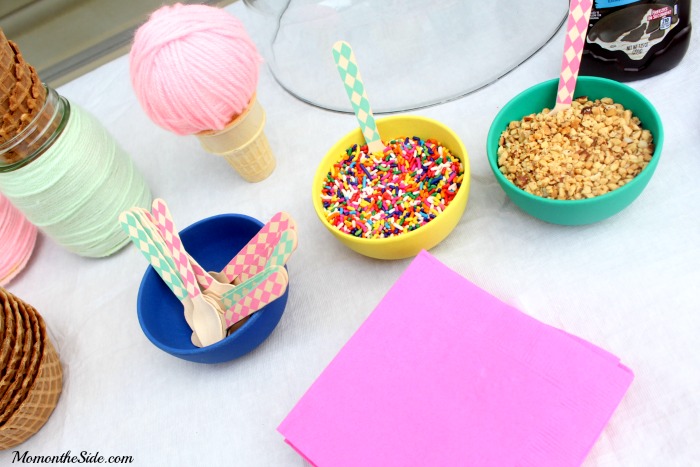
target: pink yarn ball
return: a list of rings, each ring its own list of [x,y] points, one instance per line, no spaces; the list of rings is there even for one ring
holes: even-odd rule
[[[136,31],[130,54],[130,66],[131,82],[140,103],[147,115],[158,125],[177,134],[186,135],[208,130],[220,130],[236,116],[244,111],[256,90],[261,60],[255,45],[239,19],[222,9],[204,5],[190,5],[176,4],[162,7],[151,14],[147,22]]]

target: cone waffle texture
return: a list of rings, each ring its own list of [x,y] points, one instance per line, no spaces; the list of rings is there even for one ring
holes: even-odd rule
[[[258,182],[268,177],[274,170],[276,166],[276,161],[264,131],[266,119],[264,110],[254,95],[245,111],[237,116],[222,130],[203,132],[197,135],[204,149],[211,153],[224,157],[231,166],[248,182]]]
[[[0,28],[0,111],[5,112],[9,107],[9,97],[12,92],[16,81],[15,72],[15,64],[14,51],[10,45]]]
[[[62,371],[58,355],[48,335],[43,319],[32,307],[0,287],[0,300],[2,308],[3,341],[8,333],[18,334],[17,330],[21,328],[25,337],[22,341],[22,355],[19,360],[18,367],[22,371],[16,371],[12,380],[6,388],[3,396],[4,404],[0,412],[0,449],[7,449],[20,444],[37,432],[46,422],[56,406],[62,387]],[[10,321],[14,326],[14,330],[7,328]],[[13,317],[8,321],[8,314]]]
[[[18,363],[12,379],[1,389],[2,395],[0,398],[0,425],[6,419],[6,415],[12,413],[16,407],[22,394],[22,389],[27,378],[36,373],[36,368],[30,372],[30,362],[33,357],[33,344],[35,340],[26,310],[15,301],[11,304],[17,317],[17,325],[18,333],[23,335],[22,343],[17,356]]]
[[[14,316],[10,302],[3,299],[0,305],[0,314],[2,314],[2,340],[0,344],[0,381],[5,377],[6,369],[8,366],[8,360],[14,347],[15,331],[15,323]],[[1,294],[0,299],[4,297]]]
[[[32,321],[37,321],[29,317],[29,310],[22,303],[15,301],[13,306],[21,312],[25,328],[25,338],[22,357],[16,376],[3,398],[0,415],[0,426],[8,420],[18,407],[26,398],[28,391],[36,377],[40,361],[42,348],[40,331],[37,325],[36,332]]]
[[[9,390],[18,375],[18,371],[23,355],[23,349],[25,333],[25,326],[22,318],[16,307],[13,300],[7,300],[4,305],[6,318],[10,317],[15,326],[6,329],[6,338],[11,342],[3,368],[1,370],[2,377],[0,379],[0,412],[4,411],[8,401]]]
[[[0,91],[0,114],[2,118],[0,122],[0,145],[12,139],[25,129],[39,114],[46,100],[46,91],[35,69],[25,61],[17,45],[13,42],[7,39],[0,28]],[[2,157],[9,162],[13,161],[13,155],[8,153]],[[15,154],[14,159],[20,159]]]

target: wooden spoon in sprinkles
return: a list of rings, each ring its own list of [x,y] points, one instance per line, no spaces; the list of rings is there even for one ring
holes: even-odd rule
[[[571,0],[570,2],[566,34],[559,81],[557,92],[555,106],[549,113],[553,115],[563,110],[570,108],[574,94],[587,32],[588,26],[593,0]]]
[[[383,152],[384,148],[366,92],[354,54],[350,44],[344,41],[338,41],[333,45],[332,53],[338,70],[358,122],[368,147],[368,153]]]

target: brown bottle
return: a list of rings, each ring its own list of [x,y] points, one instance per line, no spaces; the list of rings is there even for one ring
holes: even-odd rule
[[[594,0],[581,65],[580,74],[606,77],[620,81],[631,81],[657,75],[673,68],[682,60],[690,44],[691,28],[691,0],[638,1],[632,0]]]

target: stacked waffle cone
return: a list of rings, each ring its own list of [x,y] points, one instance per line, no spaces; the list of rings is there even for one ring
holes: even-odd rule
[[[35,68],[26,62],[16,44],[8,40],[0,28],[0,114],[2,118],[0,125],[0,145],[11,140],[25,129],[36,117],[43,107],[46,100],[46,90],[38,76]],[[23,153],[10,150],[2,155],[5,163],[12,163],[23,158]]]
[[[62,370],[57,353],[50,340],[43,319],[35,309],[4,289],[0,287],[0,449],[8,449],[23,442],[34,434],[44,425],[56,406],[62,387]]]

